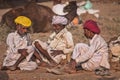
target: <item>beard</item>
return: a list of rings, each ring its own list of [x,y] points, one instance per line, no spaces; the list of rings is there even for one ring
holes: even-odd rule
[[[27,33],[28,32],[23,32],[25,33],[18,31],[18,34],[22,37],[26,35]]]
[[[62,30],[55,30],[55,33],[57,34]]]

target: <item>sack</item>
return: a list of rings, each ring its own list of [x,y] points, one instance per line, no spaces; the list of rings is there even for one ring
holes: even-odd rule
[[[92,3],[88,0],[87,1],[84,7],[86,10],[87,8],[87,10],[92,8]]]
[[[115,45],[111,47],[110,48],[110,49],[112,53],[112,55],[116,56],[120,56],[120,45]]]

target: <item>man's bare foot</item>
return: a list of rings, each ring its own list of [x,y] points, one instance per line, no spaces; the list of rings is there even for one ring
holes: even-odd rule
[[[72,69],[68,69],[64,71],[67,73],[72,74],[73,74],[77,72],[76,70]]]
[[[14,71],[18,68],[14,66],[13,66],[9,66],[8,69],[12,71]]]
[[[74,67],[78,64],[74,61],[76,60],[71,60],[70,63],[68,63],[64,69],[65,71],[66,72],[70,74],[76,73],[77,71],[76,72],[76,67]]]
[[[44,67],[46,67],[50,65],[46,62],[42,61],[43,62],[40,62],[39,66]]]
[[[71,74],[76,73],[77,72],[75,68],[73,68],[68,64],[67,64],[64,69],[64,72]]]
[[[69,64],[72,69],[77,69],[75,68],[77,64],[75,60],[71,59],[70,64]]]
[[[1,70],[8,70],[7,66],[3,66],[2,65]]]
[[[55,61],[50,61],[49,65],[52,67],[54,67],[58,65]]]
[[[16,68],[18,67],[13,66],[3,66],[2,65],[1,70],[9,70],[14,71],[19,68]]]

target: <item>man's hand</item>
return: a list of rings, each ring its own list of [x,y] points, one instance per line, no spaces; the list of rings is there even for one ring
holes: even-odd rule
[[[77,64],[75,60],[71,59],[71,60],[70,64],[72,69],[75,69],[75,67]]]
[[[19,54],[20,53],[24,53],[27,52],[27,49],[18,49]]]
[[[26,56],[28,55],[27,50],[28,49],[18,49],[18,51],[21,55]]]
[[[37,41],[35,41],[34,45],[37,46],[39,45],[39,42]]]
[[[42,46],[40,45],[38,41],[34,41],[36,42],[34,44],[37,49],[42,50],[43,50]]]
[[[51,55],[55,57],[56,56],[60,54],[64,54],[65,53],[61,50],[50,50],[52,51]]]

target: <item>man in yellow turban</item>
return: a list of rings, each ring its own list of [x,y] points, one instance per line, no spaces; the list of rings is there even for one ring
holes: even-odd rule
[[[16,70],[18,68],[22,70],[31,70],[36,69],[37,65],[36,63],[30,60],[30,57],[31,59],[33,52],[34,54],[34,49],[31,45],[31,42],[30,35],[27,31],[27,29],[31,26],[32,22],[31,21],[28,17],[24,16],[18,16],[14,21],[16,24],[16,31],[8,34],[6,42],[7,42],[7,46],[8,46],[6,53],[7,53],[5,58],[3,62],[3,66],[2,66],[1,70]]]

